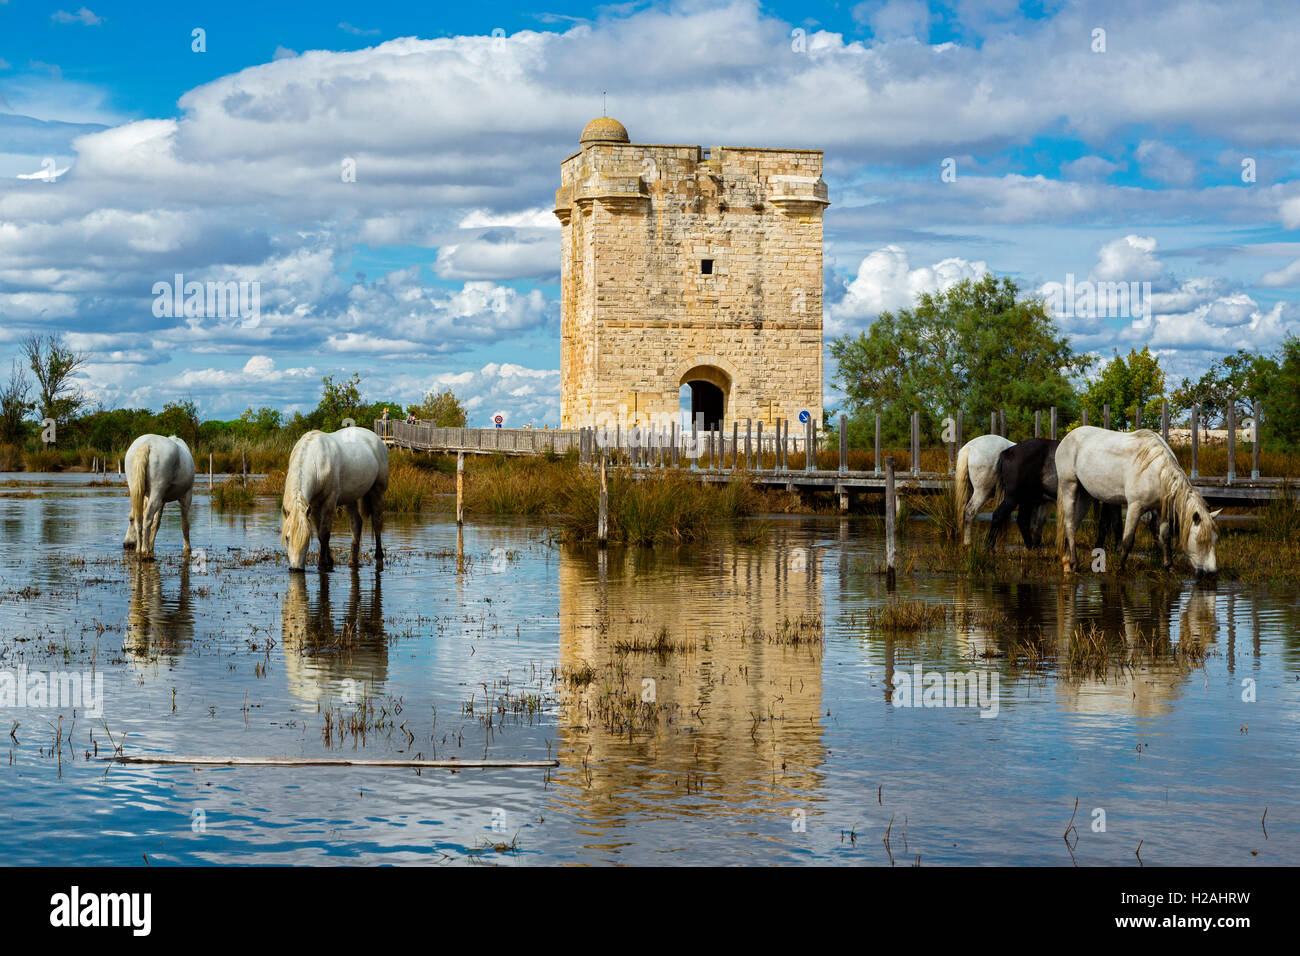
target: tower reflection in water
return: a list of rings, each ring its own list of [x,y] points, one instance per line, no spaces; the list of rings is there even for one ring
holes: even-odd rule
[[[710,548],[705,558],[693,560],[636,550],[561,551],[559,569],[561,699],[559,799],[569,810],[589,820],[614,826],[626,816],[746,812],[761,806],[816,798],[825,751],[822,741],[822,601],[817,557],[796,537],[778,535],[771,546],[761,549]]]
[[[282,601],[282,641],[289,691],[298,698],[315,702],[333,700],[358,702],[382,692],[388,669],[388,647],[383,621],[381,574],[376,571],[369,587],[363,590],[359,569],[351,569],[346,603],[336,621],[337,610],[331,602],[331,575],[292,574]],[[308,577],[313,579],[314,588],[309,588]]]

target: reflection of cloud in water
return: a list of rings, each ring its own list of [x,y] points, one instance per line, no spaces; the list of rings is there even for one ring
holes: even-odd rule
[[[343,703],[355,703],[381,692],[387,677],[388,646],[384,630],[380,572],[375,572],[373,586],[363,593],[358,570],[352,568],[347,603],[338,621],[331,603],[331,578],[329,574],[311,575],[317,582],[315,601],[309,597],[308,573],[292,573],[282,601],[282,643],[289,690],[298,698],[310,701],[338,700]]]
[[[630,813],[700,813],[701,793],[715,813],[724,799],[728,806],[806,798],[820,788],[822,761],[822,603],[817,556],[804,544],[782,540],[759,550],[711,547],[693,561],[636,549],[599,553],[561,549],[559,570],[560,664],[565,670],[591,666],[598,676],[583,688],[566,687],[560,725],[561,793],[582,805],[581,813],[607,819]],[[816,622],[815,642],[781,643],[771,638],[800,618]],[[615,729],[631,707],[642,715],[629,729]],[[644,648],[661,640],[675,648],[668,651],[628,650],[629,645]],[[655,698],[651,718],[641,701],[648,689]]]
[[[164,593],[161,569],[156,561],[142,561],[128,555],[130,591],[126,631],[123,643],[124,654],[139,667],[162,657],[173,663],[190,647],[194,634],[194,619],[191,607],[190,572],[188,562],[182,562],[178,577],[175,600],[168,600]]]

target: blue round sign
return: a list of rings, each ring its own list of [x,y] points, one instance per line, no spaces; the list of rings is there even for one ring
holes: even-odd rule
[[[806,410],[802,410],[799,414],[798,418],[801,423],[806,423],[810,421],[811,417],[810,413]]]

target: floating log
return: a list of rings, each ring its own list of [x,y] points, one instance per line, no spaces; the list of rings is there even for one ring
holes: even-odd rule
[[[117,754],[98,758],[122,764],[212,766],[260,766],[277,767],[342,766],[429,769],[547,768],[559,767],[559,760],[452,760],[321,758],[283,758],[265,757],[128,755]]]

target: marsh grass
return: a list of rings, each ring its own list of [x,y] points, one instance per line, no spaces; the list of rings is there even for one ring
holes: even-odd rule
[[[1186,673],[1203,666],[1211,651],[1202,643],[1188,639],[1173,642],[1155,631],[1138,629],[1132,633],[1104,629],[1094,622],[1076,625],[1063,646],[1056,636],[1046,631],[1024,636],[1011,643],[1007,657],[1012,670],[1054,674],[1057,678],[1076,683],[1086,680],[1101,681],[1121,677],[1149,668],[1172,668]]]
[[[892,598],[885,603],[867,611],[866,620],[868,627],[883,631],[900,632],[932,630],[951,626],[970,627],[1008,627],[1012,624],[1005,616],[994,610],[986,608],[956,607],[949,604],[940,604],[905,598]]]

